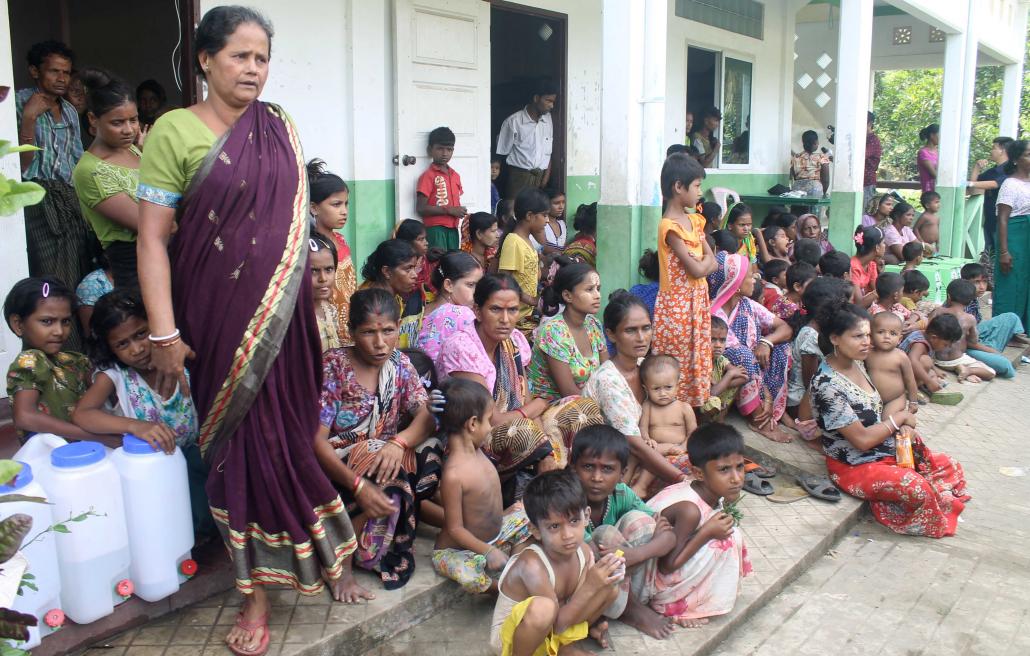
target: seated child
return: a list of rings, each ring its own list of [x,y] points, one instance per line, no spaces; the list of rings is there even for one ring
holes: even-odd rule
[[[1030,344],[1019,316],[1014,313],[1004,313],[995,315],[990,319],[984,320],[981,315],[979,299],[985,295],[988,286],[987,271],[981,263],[968,263],[961,268],[960,275],[962,279],[973,283],[976,291],[975,297],[965,310],[977,320],[980,344],[985,344],[1000,352],[1011,342],[1023,346]]]
[[[698,425],[691,406],[677,398],[677,392],[680,374],[680,364],[674,357],[667,355],[650,355],[642,362],[639,369],[640,380],[645,392],[645,398],[639,423],[641,437],[663,456],[685,456],[688,438]],[[642,470],[632,489],[640,496],[645,496],[654,478],[650,472]]]
[[[844,251],[832,251],[821,256],[819,261],[818,268],[821,275],[828,276],[844,280],[850,282],[851,263],[850,258]]]
[[[976,287],[971,281],[960,279],[950,282],[947,289],[947,302],[931,314],[931,319],[944,313],[953,315],[959,322],[964,334],[964,342],[963,355],[974,359],[990,369],[992,378],[995,373],[1004,378],[1011,378],[1015,376],[1015,370],[1010,361],[996,349],[980,340],[977,320],[965,310],[976,298]],[[978,378],[985,379],[981,374]]]
[[[800,308],[802,295],[809,284],[818,276],[814,267],[804,262],[799,262],[790,266],[786,272],[786,281],[785,294],[775,301],[769,308],[774,314],[785,321],[790,320]]]
[[[793,258],[796,263],[806,263],[814,268],[818,267],[820,259],[824,253],[823,249],[819,241],[812,239],[800,238],[794,243]]]
[[[963,398],[961,393],[943,391],[948,384],[943,371],[934,366],[933,347],[930,337],[932,332],[936,344],[948,344],[962,334],[956,319],[953,323],[945,321],[930,322],[925,330],[917,330],[906,335],[898,347],[908,354],[920,392],[929,395],[930,402],[951,405],[957,404]]]
[[[759,302],[766,308],[771,310],[774,303],[784,295],[787,286],[786,273],[790,263],[782,259],[770,259],[761,266],[761,272],[763,281],[762,294]]]
[[[529,522],[520,504],[516,503],[505,512],[502,505],[501,485],[497,470],[480,448],[490,435],[491,426],[489,417],[493,409],[493,398],[482,385],[461,378],[451,378],[444,383],[442,390],[447,401],[440,418],[441,429],[447,436],[448,449],[442,473],[441,490],[445,518],[443,528],[437,536],[432,557],[433,568],[440,574],[458,582],[469,593],[479,593],[496,589],[496,582],[490,573],[498,574],[504,568],[512,551],[529,538]]]
[[[490,642],[491,647],[497,655],[526,656],[541,654],[557,654],[563,647],[587,638],[589,628],[618,597],[620,584],[625,575],[625,559],[611,552],[596,562],[583,537],[588,523],[584,511],[589,503],[579,480],[570,470],[553,470],[538,475],[527,486],[523,500],[532,535],[538,541],[509,559],[498,583],[498,596],[493,615]]]
[[[900,274],[892,272],[884,272],[879,275],[875,284],[877,300],[873,302],[869,309],[869,313],[874,316],[881,312],[891,312],[904,322],[903,333],[906,334],[917,328],[916,323],[919,317],[913,317],[912,312],[900,303],[904,286],[904,280]]]
[[[7,372],[7,392],[12,407],[14,424],[21,444],[36,433],[51,433],[70,440],[98,440],[113,448],[121,445],[121,438],[99,437],[72,423],[72,412],[89,385],[91,366],[85,354],[61,350],[70,337],[76,306],[75,293],[54,277],[22,279],[14,285],[4,301],[4,316],[10,330],[22,340],[23,349],[13,360]]]
[[[745,370],[741,367],[732,364],[725,355],[728,330],[728,326],[722,318],[713,316],[711,320],[711,328],[710,332],[713,361],[711,394],[708,401],[702,406],[701,411],[708,422],[724,420],[731,406],[739,388],[748,380]]]
[[[340,348],[342,344],[339,335],[339,314],[336,306],[332,301],[338,263],[338,253],[334,244],[319,232],[311,231],[309,245],[311,251],[309,258],[316,321],[318,326],[323,353],[333,348]]]
[[[587,530],[584,538],[597,559],[617,550],[623,551],[628,577],[620,585],[620,594],[603,616],[624,622],[655,638],[662,639],[671,633],[673,625],[647,607],[654,578],[657,558],[665,555],[674,547],[674,537],[667,522],[656,523],[653,511],[621,480],[629,458],[629,448],[626,437],[607,424],[583,428],[575,436],[570,457],[570,467],[578,477],[586,493],[588,504]]]
[[[686,627],[698,627],[708,622],[707,618],[729,613],[734,605],[742,579],[752,571],[742,533],[734,516],[726,511],[726,505],[738,501],[744,483],[745,467],[743,439],[736,429],[726,424],[714,423],[701,428],[693,435],[688,445],[694,480],[668,486],[647,503],[671,524],[676,537],[676,545],[670,553],[659,559],[654,593],[649,604],[654,610]]]
[[[157,371],[150,366],[153,346],[149,339],[150,330],[145,309],[138,290],[120,288],[100,298],[91,317],[90,355],[96,368],[93,381],[73,412],[73,421],[84,430],[119,440],[121,435],[130,433],[146,441],[156,450],[171,454],[178,446],[186,459],[194,530],[200,537],[216,537],[216,528],[209,509],[205,486],[209,470],[203,460],[197,443],[198,417],[192,398],[177,386],[172,396],[166,400],[156,391]],[[108,405],[109,400],[115,400],[114,408]]]
[[[995,378],[995,371],[966,354],[968,329],[972,326],[975,331],[974,321],[970,315],[968,321],[958,318],[952,312],[940,311],[931,318],[925,334],[930,347],[934,366],[943,371],[955,373],[960,382],[977,383]]]
[[[914,241],[906,243],[902,247],[902,258],[904,262],[902,273],[916,269],[922,263],[924,254],[924,245],[918,241]]]
[[[706,222],[704,228],[705,235],[710,235],[721,226],[721,220],[723,213],[722,206],[716,202],[709,201],[702,204],[701,214],[705,217]]]
[[[736,236],[730,231],[726,229],[721,229],[713,232],[709,237],[710,244],[714,253],[722,252],[735,253],[740,249],[740,242]]]
[[[940,194],[934,191],[928,191],[921,194],[920,201],[924,211],[916,221],[914,227],[914,231],[919,241],[932,246],[932,252],[936,253],[939,249],[939,215],[941,200]]]
[[[499,155],[494,154],[491,158],[490,169],[490,214],[496,212],[498,204],[500,201],[500,193],[496,185],[496,183],[501,173],[503,158]]]
[[[906,271],[902,274],[903,282],[902,296],[899,302],[907,309],[911,311],[917,311],[924,298],[928,295],[929,285],[929,281],[923,273],[917,270]]]
[[[789,255],[791,240],[785,228],[778,224],[768,226],[762,229],[761,233],[765,248],[762,260],[763,265],[773,259],[780,259],[790,264],[790,259]],[[794,218],[792,214],[780,215],[783,216],[789,216]]]
[[[906,353],[897,348],[902,338],[902,320],[892,312],[880,312],[873,315],[870,326],[873,350],[867,355],[866,368],[872,382],[883,402],[883,416],[888,416],[903,409],[914,413],[918,408],[918,389],[911,362]]]

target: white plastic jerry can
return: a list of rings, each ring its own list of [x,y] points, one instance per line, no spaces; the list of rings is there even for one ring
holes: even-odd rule
[[[62,607],[68,618],[80,624],[87,624],[112,613],[116,605],[128,599],[134,590],[129,575],[130,554],[121,485],[116,470],[103,445],[95,442],[76,442],[55,449],[51,454],[51,466],[46,478],[47,489],[52,504],[52,517],[55,525],[61,527],[56,533],[57,554],[62,585],[61,594]]]
[[[173,594],[196,570],[196,563],[190,559],[194,540],[186,460],[178,447],[171,456],[154,449],[148,442],[127,433],[123,438],[123,446],[113,451],[112,461],[119,474],[123,494],[131,557],[130,572],[136,595],[147,601],[154,602]]]
[[[0,486],[0,495],[15,495],[40,498],[45,502],[23,501],[13,501],[0,504],[0,517],[4,518],[20,513],[32,517],[32,527],[22,544],[21,553],[29,563],[21,594],[15,597],[13,609],[19,612],[36,616],[39,625],[29,628],[29,641],[18,645],[22,649],[32,649],[38,646],[42,638],[59,629],[64,623],[64,614],[61,608],[60,597],[61,585],[57,555],[55,535],[47,531],[52,521],[51,507],[46,502],[46,492],[34,476],[31,466],[23,462],[21,471],[9,485]]]

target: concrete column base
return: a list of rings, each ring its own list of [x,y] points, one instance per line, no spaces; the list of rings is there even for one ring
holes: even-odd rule
[[[637,269],[639,258],[644,249],[657,249],[657,226],[661,216],[661,207],[634,205],[599,205],[597,227],[598,269],[603,285],[602,304],[606,304],[608,294],[617,289],[627,289],[641,280]]]
[[[864,201],[863,192],[832,191],[829,222],[829,239],[835,248],[851,255],[855,253],[854,233],[862,218]]]

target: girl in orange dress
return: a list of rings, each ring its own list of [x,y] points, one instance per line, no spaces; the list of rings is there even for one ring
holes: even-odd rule
[[[658,229],[659,289],[654,310],[654,352],[673,356],[679,361],[681,369],[678,398],[694,407],[702,406],[709,399],[712,362],[710,327],[710,303],[706,278],[716,268],[716,260],[704,236],[705,218],[694,210],[702,194],[700,184],[706,173],[696,160],[678,152],[667,159],[661,173],[661,185],[664,201],[664,212]]]
[[[322,235],[331,241],[337,250],[338,260],[331,303],[335,308],[338,319],[337,330],[341,346],[348,346],[352,344],[348,328],[350,299],[357,289],[355,269],[348,244],[340,232],[346,224],[349,212],[349,189],[345,181],[338,176],[327,171],[323,160],[315,159],[307,164],[309,184],[310,204],[309,208],[312,218],[312,231]]]

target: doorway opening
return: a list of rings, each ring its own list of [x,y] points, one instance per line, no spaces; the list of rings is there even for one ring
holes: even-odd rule
[[[550,78],[558,88],[557,102],[551,113],[553,132],[551,171],[548,186],[566,191],[567,61],[567,15],[524,6],[511,2],[493,0],[491,6],[491,152],[494,152],[500,128],[505,119],[531,101],[535,84],[542,78]],[[502,168],[502,177],[497,182],[498,189],[504,190],[506,172]]]
[[[106,0],[102,2],[77,2],[73,0],[16,0],[8,3],[15,88],[21,89],[33,86],[25,58],[31,45],[46,40],[61,40],[75,52],[75,69],[100,68],[124,80],[134,89],[144,80],[155,79],[166,92],[166,108],[191,105],[197,98],[198,85],[192,58],[193,27],[199,19],[199,0]]]

